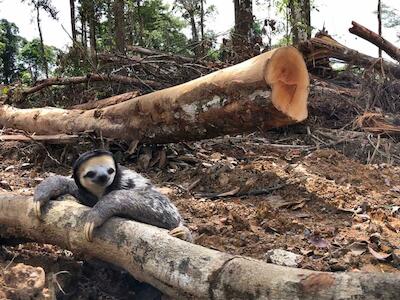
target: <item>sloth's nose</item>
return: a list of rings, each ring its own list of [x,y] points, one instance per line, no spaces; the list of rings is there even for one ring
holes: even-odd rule
[[[105,184],[108,180],[108,176],[104,174],[100,175],[96,178],[96,180],[97,182],[101,184]]]

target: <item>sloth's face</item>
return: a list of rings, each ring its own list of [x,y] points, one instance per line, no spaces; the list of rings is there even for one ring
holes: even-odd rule
[[[110,156],[104,155],[95,157],[89,159],[85,162],[79,167],[79,177],[81,185],[87,189],[90,192],[100,198],[104,193],[106,188],[112,184],[115,178],[116,165],[114,159]]]

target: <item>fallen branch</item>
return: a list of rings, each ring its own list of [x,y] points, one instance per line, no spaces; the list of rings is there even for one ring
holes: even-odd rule
[[[367,68],[373,68],[381,73],[382,70],[391,74],[396,78],[400,78],[400,66],[394,63],[386,61],[380,58],[375,58],[361,53],[345,46],[339,43],[328,35],[320,34],[315,37],[304,42],[299,45],[299,49],[305,57],[308,65],[312,66],[315,61],[325,58],[334,58],[345,61],[350,64],[356,65]]]
[[[135,78],[125,76],[117,75],[106,75],[90,73],[86,76],[68,77],[64,78],[58,77],[45,79],[38,82],[38,84],[32,87],[23,89],[20,92],[23,97],[41,90],[47,87],[55,85],[71,85],[85,83],[103,81],[110,81],[122,83],[132,85],[147,85],[157,89],[164,87],[159,83],[155,81],[146,80],[142,80]]]
[[[196,60],[195,58],[187,57],[179,55],[173,54],[164,53],[160,51],[155,50],[142,47],[138,46],[127,46],[127,50],[144,55],[149,56],[155,56],[171,58],[175,60],[188,63],[195,62]]]
[[[69,144],[74,143],[78,141],[79,137],[78,135],[68,135],[64,134],[54,135],[30,135],[15,134],[11,135],[0,135],[0,141],[6,142],[7,141],[32,142],[30,141],[41,142],[51,144]]]
[[[57,134],[61,133],[76,134],[87,131],[95,131],[105,137],[130,141],[157,143],[165,143],[204,139],[221,135],[263,130],[295,123],[304,120],[307,116],[307,103],[309,80],[307,69],[300,53],[294,47],[283,47],[260,55],[242,63],[210,74],[183,84],[130,99],[126,101],[100,109],[85,110],[67,110],[55,108],[25,109],[17,109],[6,105],[0,106],[0,125],[6,127],[42,134]]]
[[[354,21],[352,21],[352,25],[353,25],[349,30],[349,32],[358,36],[370,42],[387,53],[391,57],[399,62],[400,62],[400,48],[396,47],[396,46],[385,39],[381,36]]]
[[[262,189],[255,189],[247,190],[246,188],[242,189],[243,188],[238,188],[232,191],[221,193],[201,193],[195,194],[195,197],[200,198],[219,199],[223,198],[240,197],[253,196],[266,195],[271,193],[277,190],[279,190],[289,185],[285,183],[283,184],[277,185]],[[270,146],[270,144],[267,145]]]
[[[171,297],[179,299],[231,299],[235,297],[246,299],[367,299],[395,299],[400,293],[400,275],[396,273],[381,273],[377,274],[356,272],[342,273],[329,273],[284,267],[241,256],[234,256],[182,241],[168,235],[165,230],[136,222],[113,218],[96,231],[93,243],[85,241],[83,233],[84,216],[88,209],[74,201],[54,201],[48,205],[43,221],[39,221],[35,218],[32,198],[5,193],[0,195],[0,223],[5,231],[1,235],[11,235],[18,238],[27,238],[39,242],[55,244],[75,252],[83,253],[123,268],[133,275],[136,279],[149,283]]]
[[[377,134],[400,135],[400,130],[399,119],[397,115],[388,115],[390,114],[385,115],[380,113],[369,112],[365,112],[365,113],[357,118],[354,123],[355,126],[365,131]]]

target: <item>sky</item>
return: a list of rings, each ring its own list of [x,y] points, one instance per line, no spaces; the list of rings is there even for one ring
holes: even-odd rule
[[[313,0],[317,9],[312,12],[312,26],[317,29],[321,29],[324,24],[327,31],[341,43],[349,47],[372,56],[377,56],[378,49],[371,44],[349,33],[347,28],[351,27],[351,21],[353,20],[377,32],[377,18],[375,14],[377,4],[377,0]],[[59,10],[59,21],[53,20],[43,13],[42,16],[42,24],[43,36],[46,44],[55,46],[61,49],[66,49],[66,45],[71,43],[70,38],[66,31],[70,31],[69,0],[53,0],[53,4]],[[0,0],[0,19],[3,18],[15,23],[20,29],[20,35],[30,40],[31,39],[38,37],[38,33],[34,15],[31,7],[17,0]],[[207,3],[215,5],[217,13],[206,25],[222,36],[228,33],[229,29],[233,27],[234,23],[234,9],[232,0],[208,0]],[[275,11],[269,10],[265,3],[262,7],[262,5],[254,6],[254,13],[257,19],[263,19],[269,17],[274,18]],[[383,37],[396,44],[400,44],[397,40],[395,29],[389,29],[383,28]],[[381,2],[400,11],[400,0],[384,0]],[[174,0],[166,0],[166,2],[172,3]],[[264,0],[259,2],[268,2]]]

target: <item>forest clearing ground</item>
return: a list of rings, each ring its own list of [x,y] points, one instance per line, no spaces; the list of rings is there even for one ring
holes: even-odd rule
[[[385,257],[400,247],[400,167],[386,164],[364,164],[329,147],[311,150],[303,146],[273,146],[264,141],[275,139],[279,134],[267,133],[267,138],[256,135],[241,137],[228,137],[192,143],[168,145],[164,148],[154,148],[150,151],[140,150],[145,154],[137,158],[134,163],[124,163],[124,165],[145,173],[177,206],[195,235],[195,243],[229,253],[264,259],[268,250],[283,249],[303,256],[297,267],[327,271],[348,271],[399,272],[398,260],[394,257]],[[68,269],[74,278],[80,278],[79,289],[88,295],[111,295],[117,299],[125,299],[119,291],[132,291],[128,274],[116,290],[114,281],[121,276],[117,271],[101,267],[83,266],[59,247],[31,243],[13,247],[3,247],[2,254],[3,264],[7,264],[14,255],[14,263],[22,262],[28,265],[42,266],[47,273]],[[0,165],[0,189],[4,191],[11,190],[17,193],[31,195],[35,186],[47,175],[38,163],[38,153],[21,157],[21,143],[5,143],[0,150],[2,157]],[[65,167],[42,168],[56,173],[67,174],[69,170]],[[67,290],[72,278],[62,282]]]

